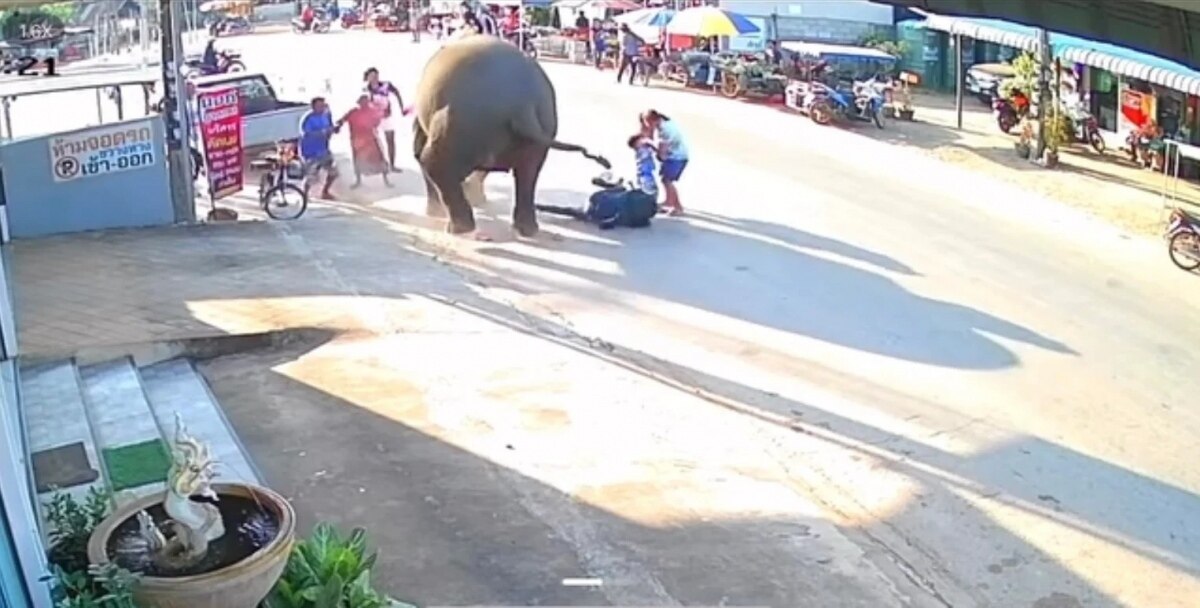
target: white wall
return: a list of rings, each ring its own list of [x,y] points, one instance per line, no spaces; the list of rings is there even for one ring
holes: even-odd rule
[[[720,8],[748,15],[766,16],[774,13],[780,16],[832,19],[887,25],[893,24],[894,9],[891,5],[874,3],[866,0],[803,0],[781,1],[739,0],[720,0]]]

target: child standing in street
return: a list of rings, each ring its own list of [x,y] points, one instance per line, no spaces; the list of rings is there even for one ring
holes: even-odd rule
[[[683,207],[680,201],[676,184],[682,175],[688,163],[689,157],[688,149],[682,133],[677,124],[666,116],[654,110],[649,110],[641,116],[644,131],[653,131],[657,136],[657,157],[661,162],[660,175],[665,193],[665,199],[662,206],[663,211],[673,216],[683,215]]]

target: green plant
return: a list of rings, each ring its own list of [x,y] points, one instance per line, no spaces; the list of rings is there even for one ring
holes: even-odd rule
[[[55,566],[55,576],[59,584],[55,608],[138,608],[133,598],[133,591],[138,579],[137,575],[110,563],[103,566],[91,566],[86,573],[81,571],[67,572]]]
[[[49,535],[50,545],[48,556],[50,562],[67,572],[84,572],[88,567],[87,544],[93,530],[109,513],[110,499],[107,491],[94,487],[89,491],[82,505],[66,492],[56,492],[45,505],[45,513],[47,522],[51,528]]]
[[[1069,117],[1059,110],[1054,110],[1050,115],[1046,117],[1046,125],[1045,142],[1049,150],[1057,152],[1060,147],[1070,142],[1072,135],[1072,125]]]
[[[1013,77],[1005,80],[1001,83],[999,90],[1001,96],[1006,99],[1011,99],[1014,91],[1019,90],[1031,98],[1037,86],[1037,78],[1040,67],[1037,58],[1032,54],[1027,52],[1021,54],[1014,58],[1011,64],[1014,71]]]
[[[314,529],[310,538],[297,542],[293,549],[283,575],[264,604],[265,608],[387,608],[393,606],[405,606],[376,591],[371,584],[370,575],[378,554],[366,554],[366,531],[357,527],[344,540],[329,523],[320,523]]]
[[[906,54],[908,47],[907,42],[893,40],[883,35],[876,33],[872,33],[860,39],[859,45],[881,51],[897,58],[901,58]]]

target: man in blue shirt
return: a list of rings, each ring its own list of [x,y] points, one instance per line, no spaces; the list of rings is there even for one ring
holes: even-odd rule
[[[300,121],[300,136],[299,151],[304,163],[306,177],[304,187],[306,194],[323,171],[326,177],[320,198],[334,200],[330,190],[338,175],[335,161],[328,143],[332,135],[337,132],[340,126],[335,124],[324,97],[314,97],[311,102],[311,108]]]

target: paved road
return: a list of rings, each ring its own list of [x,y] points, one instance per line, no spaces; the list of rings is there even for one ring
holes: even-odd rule
[[[787,425],[798,432],[751,447],[771,454],[787,472],[784,486],[819,501],[827,516],[906,585],[917,585],[940,604],[958,606],[1188,606],[1200,596],[1200,471],[1194,466],[1200,418],[1195,402],[1198,287],[1195,278],[1171,269],[1160,246],[1121,235],[1008,186],[768,108],[670,91],[614,85],[611,76],[572,66],[547,64],[560,96],[561,138],[598,147],[620,163],[628,154],[620,148],[639,110],[652,105],[681,123],[695,157],[682,189],[689,218],[660,220],[650,231],[601,233],[547,220],[547,236],[534,243],[463,244],[461,255],[522,289],[510,297],[516,305],[643,354],[648,362],[768,426]],[[245,39],[240,44],[250,63],[295,79],[328,80],[334,104],[349,104],[362,69],[374,63],[408,90],[432,44],[416,50],[401,36],[337,34],[321,37],[277,36]],[[583,200],[594,167],[568,155],[556,155],[542,176],[541,199],[568,203]],[[380,211],[420,208],[417,184],[406,178],[396,193],[368,189],[352,196]],[[503,201],[508,188],[498,182],[493,193]]]

